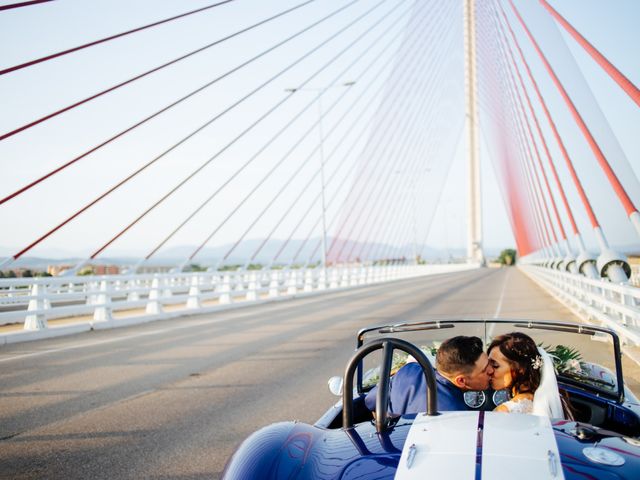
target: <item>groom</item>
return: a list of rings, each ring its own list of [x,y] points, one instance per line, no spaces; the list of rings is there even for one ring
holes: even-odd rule
[[[469,409],[464,400],[464,392],[468,390],[488,390],[493,371],[488,356],[484,351],[481,339],[477,337],[457,336],[447,340],[438,348],[436,359],[437,411],[465,410]],[[401,368],[392,378],[390,384],[389,407],[389,413],[396,415],[422,412],[426,411],[426,381],[421,368],[417,362],[410,362]],[[365,404],[371,411],[375,410],[377,386],[368,392],[365,398]]]

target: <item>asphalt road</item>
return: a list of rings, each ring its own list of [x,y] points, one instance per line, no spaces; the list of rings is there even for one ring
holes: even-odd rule
[[[517,270],[508,267],[434,276],[210,314],[146,324],[128,328],[91,332],[71,337],[0,347],[0,478],[103,479],[193,479],[218,478],[233,448],[253,431],[272,422],[295,419],[312,423],[336,401],[325,386],[329,376],[342,374],[346,361],[353,352],[356,331],[365,325],[425,319],[440,316],[508,317],[571,320],[577,319]],[[640,374],[636,365],[629,361],[624,365],[629,386],[638,394]]]

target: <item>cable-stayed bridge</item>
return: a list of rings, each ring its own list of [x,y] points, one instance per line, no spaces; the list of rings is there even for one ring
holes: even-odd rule
[[[344,366],[355,330],[369,324],[436,316],[554,318],[600,323],[616,330],[626,343],[625,371],[632,390],[640,379],[635,362],[640,336],[640,292],[631,257],[640,253],[639,114],[638,51],[627,26],[639,9],[630,1],[608,9],[596,3],[578,7],[557,2],[394,0],[260,2],[237,0],[180,4],[165,2],[99,2],[91,6],[54,1],[6,2],[0,8],[1,35],[8,48],[0,66],[2,111],[0,138],[3,277],[30,267],[34,258],[67,252],[66,271],[53,277],[0,278],[0,361],[3,365],[3,474],[27,478],[80,476],[195,478],[216,476],[234,445],[256,426],[294,416],[312,422],[332,400],[326,393],[300,410],[300,401]],[[486,246],[506,243],[517,245],[519,269],[485,269]],[[465,246],[464,257],[445,264],[429,255],[433,244]],[[243,392],[256,401],[234,409],[234,397]],[[119,274],[95,275],[100,265],[118,265]]]

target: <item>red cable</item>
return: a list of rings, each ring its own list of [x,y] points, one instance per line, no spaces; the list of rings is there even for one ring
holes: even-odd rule
[[[539,169],[535,169],[535,164],[532,165],[536,181],[543,197],[545,209],[549,222],[553,228],[553,223],[549,212],[547,200],[542,191],[542,187],[538,170],[541,171],[551,205],[555,214],[556,220],[562,239],[566,240],[566,233],[562,224],[559,214],[548,180],[546,173],[543,167],[539,150],[532,131],[530,121],[526,114],[520,91],[517,88],[515,78],[512,70],[508,67],[513,64],[508,63],[506,54],[503,47],[503,55],[505,63],[504,68],[508,73],[511,80],[517,101],[519,110],[524,118],[527,129],[528,137],[530,140],[528,148],[531,156],[531,160],[533,160],[531,153],[530,144],[533,145]],[[521,86],[526,96],[526,90],[518,71],[518,74]],[[556,231],[552,228],[552,230],[555,242],[557,243]],[[535,118],[535,112],[531,108],[531,113]],[[497,41],[500,43],[501,36]]]
[[[89,155],[161,114],[165,112],[224,78],[233,73],[285,43],[294,37],[290,37],[283,42],[280,42],[237,66],[185,95],[127,128],[112,136],[96,146],[72,159],[17,190],[5,197],[0,199],[0,205],[23,193],[41,182],[65,169],[73,164]],[[264,20],[216,41],[218,43],[222,42],[248,30],[256,27],[278,16]]]
[[[544,136],[538,119],[534,109],[529,95],[525,87],[522,76],[518,68],[510,45],[507,40],[502,26],[496,17],[496,24],[499,28],[502,40],[502,44],[506,46],[513,69],[516,73],[525,96],[527,103],[546,154],[549,166],[554,178],[566,210],[572,229],[574,235],[579,234],[576,222],[570,207],[563,187],[561,183],[550,152],[546,140]],[[556,216],[560,225],[559,216],[555,202],[553,203]],[[548,181],[545,174],[545,181],[548,186]],[[541,170],[545,172],[541,165]],[[563,230],[563,236],[566,236]]]
[[[525,67],[529,78],[533,86],[545,114],[554,134],[554,136],[561,150],[571,177],[577,190],[590,221],[592,227],[595,228],[599,227],[599,223],[597,219],[580,181],[564,144],[550,113],[529,66],[504,11],[499,3],[501,14],[513,40],[522,62]]]
[[[256,26],[288,13],[309,3],[314,0],[309,0],[304,2],[261,22],[234,33],[228,36],[197,49],[127,80],[70,105],[24,125],[4,134],[0,135],[0,141],[1,141],[14,135],[79,106],[131,83],[146,76],[194,55],[248,30]]]
[[[520,15],[512,0],[508,0],[515,14],[541,59],[546,69],[571,112],[573,117],[588,143],[593,153],[628,215],[637,212],[636,208],[612,169],[600,148],[563,86]]]
[[[203,11],[232,1],[234,0],[224,0],[224,1],[213,4],[159,21],[140,27],[124,32],[107,37],[82,45],[39,58],[17,65],[0,70],[0,76],[15,71],[40,63],[72,53],[95,45],[99,44],[137,32],[165,23]],[[43,1],[53,1],[51,0],[41,0],[32,2],[25,2],[22,4],[16,4],[19,6],[32,3],[40,3]],[[7,7],[0,7],[1,11]]]
[[[4,5],[5,6],[0,6],[0,11],[5,10],[14,9],[37,4],[49,2],[54,1],[52,0],[30,0],[32,1],[27,1],[14,4]]]
[[[550,13],[573,37],[587,52],[632,99],[640,107],[640,90],[622,73],[612,64],[592,45],[545,0],[540,0],[540,2]]]

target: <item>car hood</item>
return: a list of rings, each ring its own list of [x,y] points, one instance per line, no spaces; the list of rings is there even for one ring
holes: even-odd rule
[[[436,416],[417,415],[405,442],[395,478],[399,480],[422,478],[515,478],[519,480],[536,479],[564,479],[557,444],[550,419],[546,417],[514,413],[474,412],[447,412]]]

